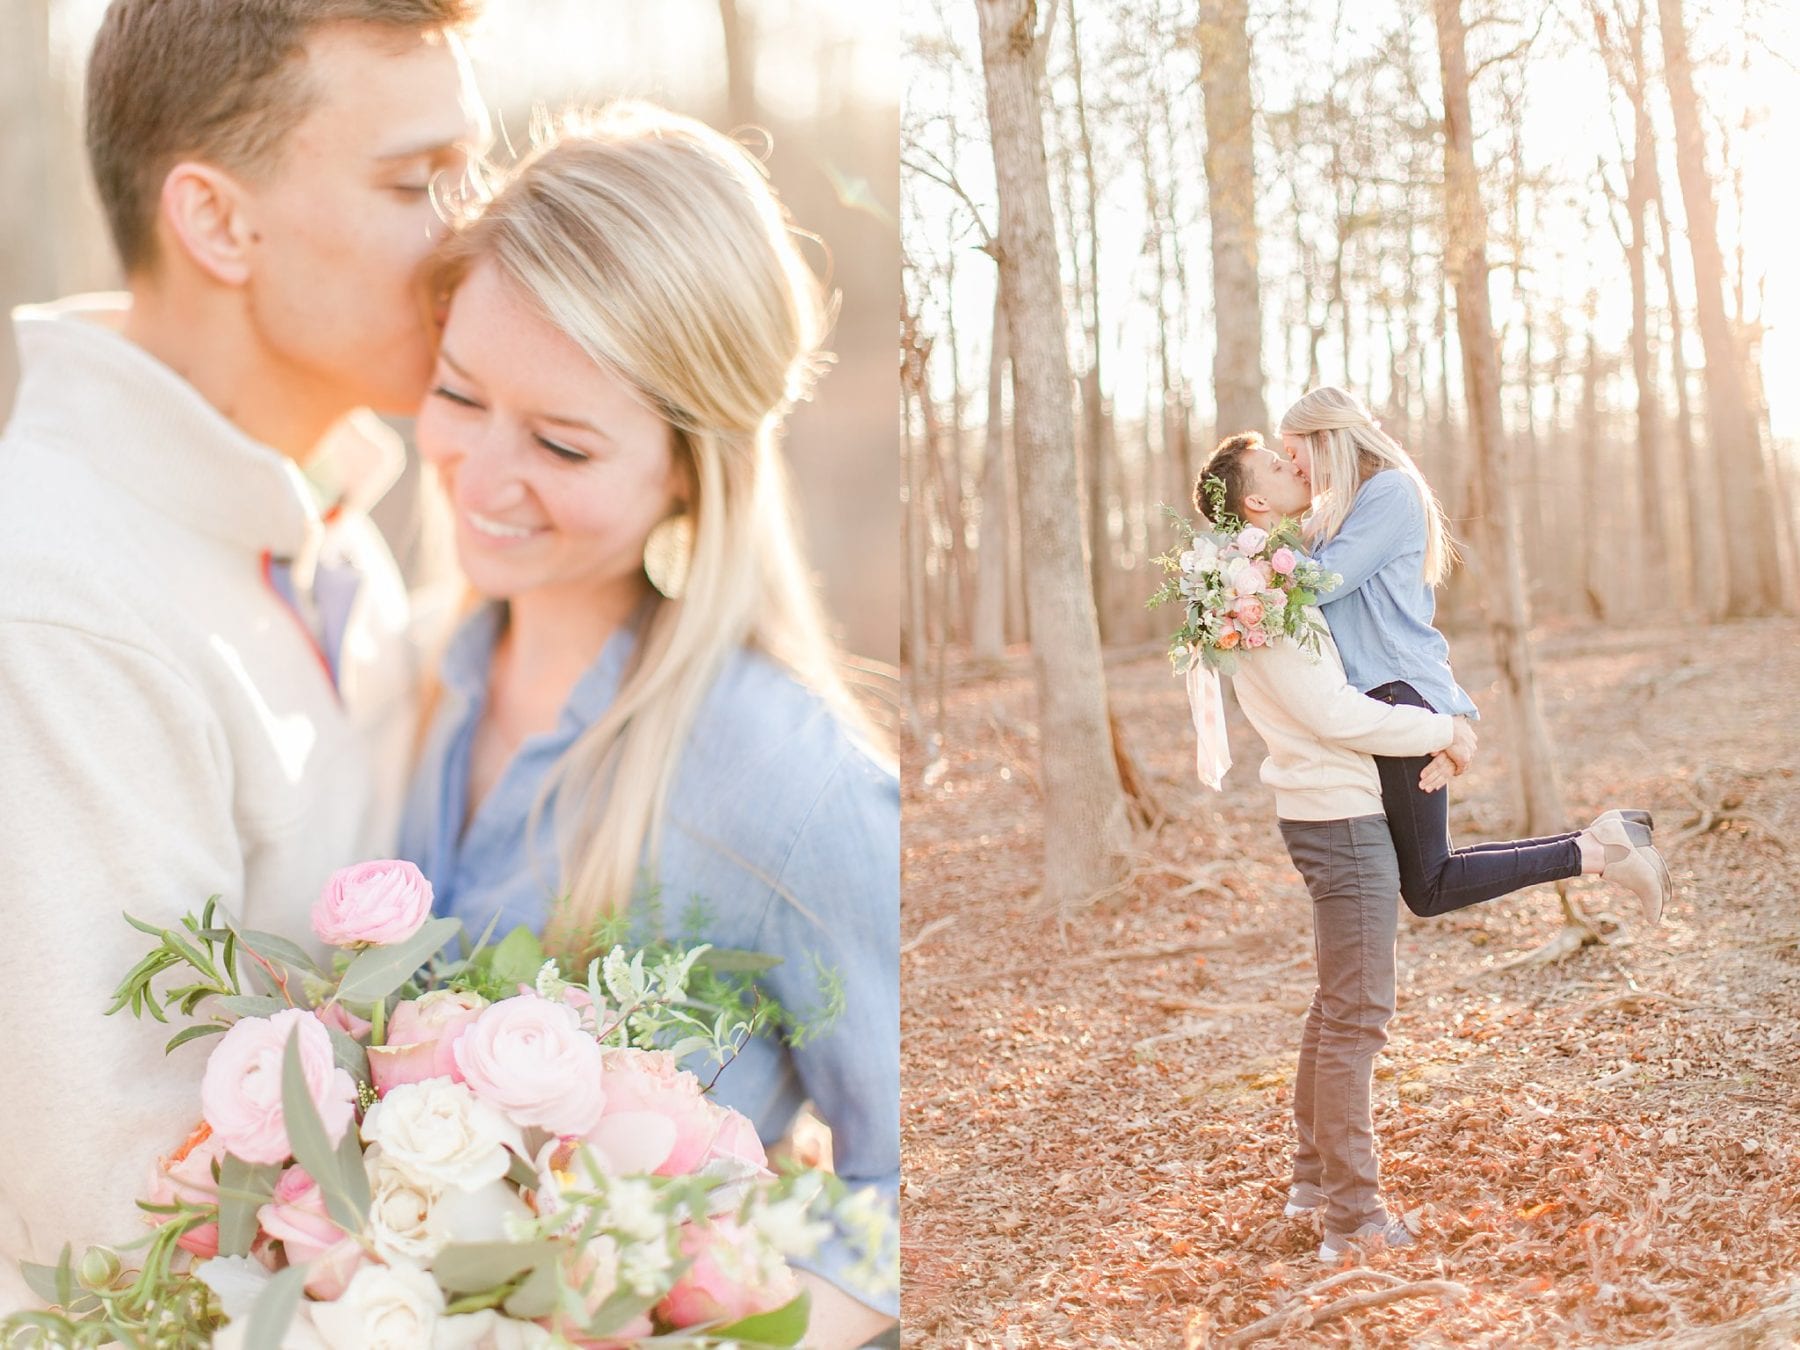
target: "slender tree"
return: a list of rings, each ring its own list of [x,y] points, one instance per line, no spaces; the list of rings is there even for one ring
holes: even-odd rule
[[[1502,698],[1514,739],[1515,777],[1522,797],[1527,832],[1541,835],[1561,825],[1563,814],[1546,726],[1538,703],[1529,637],[1530,620],[1510,451],[1501,416],[1499,363],[1489,303],[1486,215],[1480,200],[1474,153],[1465,29],[1459,0],[1434,0],[1444,97],[1446,240],[1446,266],[1453,284],[1479,507],[1476,520],[1481,591],[1500,679]]]
[[[1010,341],[1015,397],[1014,425],[1027,605],[1037,690],[1043,778],[1046,900],[1059,904],[1083,898],[1111,884],[1127,839],[1125,803],[1110,737],[1097,621],[1083,552],[1066,329],[1042,124],[1042,62],[1050,27],[1040,31],[1035,0],[976,0],[998,197],[1000,282]]]
[[[1263,377],[1252,105],[1247,0],[1222,0],[1201,5],[1196,34],[1200,53],[1206,139],[1204,160],[1212,235],[1213,290],[1217,343],[1214,355],[1214,380],[1220,432],[1269,427]]]
[[[1658,0],[1665,75],[1675,123],[1677,168],[1694,268],[1697,318],[1705,357],[1706,424],[1722,480],[1731,483],[1731,496],[1741,507],[1733,512],[1731,550],[1707,561],[1728,570],[1727,616],[1771,613],[1782,600],[1773,486],[1767,473],[1757,416],[1751,402],[1743,353],[1730,326],[1724,306],[1724,264],[1718,241],[1716,209],[1705,168],[1703,131],[1680,0]]]

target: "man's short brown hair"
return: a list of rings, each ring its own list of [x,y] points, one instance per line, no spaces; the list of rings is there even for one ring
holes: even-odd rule
[[[314,93],[305,78],[303,55],[308,34],[330,23],[360,23],[405,33],[464,27],[473,17],[479,0],[113,0],[96,36],[87,71],[86,140],[98,192],[123,268],[129,274],[154,261],[154,219],[164,176],[182,158],[203,159],[235,172],[257,174],[274,168],[288,132],[308,114]]]
[[[1222,525],[1221,516],[1234,517],[1240,524],[1245,518],[1244,500],[1249,490],[1249,476],[1245,461],[1248,451],[1264,449],[1263,437],[1257,431],[1235,433],[1221,440],[1211,453],[1194,486],[1193,499],[1196,510],[1214,527]],[[1220,486],[1209,490],[1208,479],[1218,479]]]

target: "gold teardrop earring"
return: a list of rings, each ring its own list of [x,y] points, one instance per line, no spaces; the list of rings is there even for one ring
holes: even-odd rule
[[[679,600],[687,587],[694,546],[694,530],[692,516],[685,510],[658,521],[645,540],[643,566],[651,585],[663,596],[672,600]]]

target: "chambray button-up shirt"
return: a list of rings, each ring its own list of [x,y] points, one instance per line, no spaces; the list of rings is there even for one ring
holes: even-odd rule
[[[804,1017],[820,1000],[816,960],[842,977],[846,1006],[830,1032],[796,1049],[757,1037],[718,1075],[714,1099],[746,1114],[766,1143],[781,1138],[806,1099],[831,1129],[835,1171],[853,1188],[874,1185],[897,1217],[899,1162],[898,975],[899,803],[898,780],[844,730],[820,699],[767,657],[745,649],[730,660],[702,705],[672,788],[662,847],[653,867],[666,928],[674,935],[691,900],[703,901],[707,918],[699,936],[717,946],[753,950],[784,958],[764,979],[775,999]],[[455,635],[441,665],[442,700],[429,729],[402,823],[400,855],[415,862],[433,883],[437,913],[459,917],[472,935],[482,933],[498,911],[497,938],[521,923],[541,933],[559,886],[550,807],[528,848],[528,816],[551,767],[614,700],[636,639],[629,626],[616,632],[575,686],[553,731],[526,739],[464,829],[473,734],[484,710],[491,657],[505,611],[492,604],[472,614]],[[836,1237],[804,1265],[897,1317],[898,1294],[861,1289],[847,1276],[855,1253]]]
[[[1363,694],[1390,682],[1404,681],[1417,690],[1438,713],[1479,716],[1471,698],[1456,682],[1449,663],[1448,643],[1435,626],[1435,591],[1423,578],[1426,526],[1424,502],[1404,472],[1384,470],[1371,476],[1361,487],[1339,532],[1313,554],[1326,571],[1342,574],[1341,585],[1320,595],[1320,604],[1343,661],[1348,681]]]

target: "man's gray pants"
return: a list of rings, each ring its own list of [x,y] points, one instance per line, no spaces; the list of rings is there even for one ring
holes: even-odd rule
[[[1298,1138],[1293,1181],[1318,1185],[1324,1194],[1326,1231],[1349,1234],[1368,1222],[1386,1222],[1387,1215],[1379,1195],[1378,1160],[1371,1119],[1372,1066],[1386,1039],[1386,1026],[1395,1009],[1395,958],[1400,873],[1385,817],[1378,814],[1331,821],[1279,821],[1282,836],[1312,898],[1318,983],[1304,1025],[1293,1100]]]

